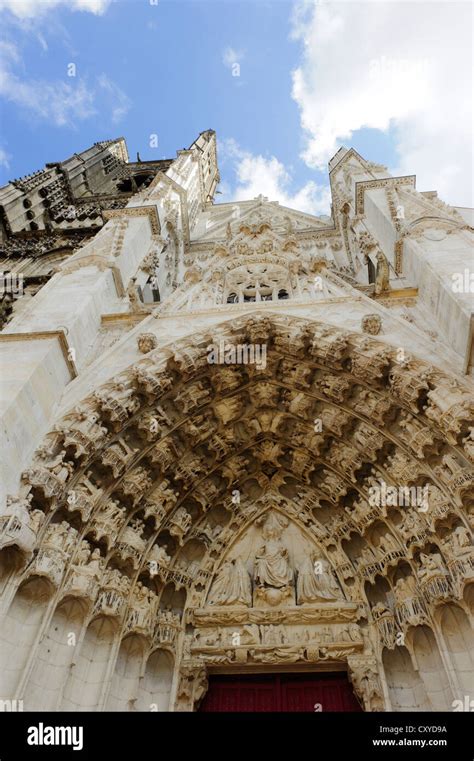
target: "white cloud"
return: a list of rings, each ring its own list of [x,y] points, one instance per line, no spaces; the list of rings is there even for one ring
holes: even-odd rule
[[[295,192],[291,191],[292,178],[291,174],[275,156],[267,158],[261,155],[254,155],[244,150],[232,139],[219,141],[218,150],[221,163],[231,163],[236,183],[226,183],[220,186],[222,193],[222,201],[239,201],[252,199],[261,194],[268,197],[269,201],[277,201],[282,205],[312,214],[330,214],[330,194],[328,186],[321,186],[313,181],[308,182]]]
[[[0,148],[0,167],[2,167],[6,169],[9,169],[10,165],[10,160],[11,156],[1,147]]]
[[[105,74],[101,74],[98,78],[98,84],[103,93],[107,94],[110,103],[112,124],[118,124],[128,112],[131,106],[131,101],[127,95],[112,81]]]
[[[231,69],[235,64],[239,64],[244,56],[244,51],[236,50],[229,46],[223,51],[222,60],[223,64],[228,68]]]
[[[16,16],[21,19],[28,19],[43,15],[61,5],[66,6],[69,10],[76,11],[85,11],[90,12],[96,15],[102,15],[107,9],[113,0],[0,0],[0,10],[9,10]]]
[[[51,81],[26,79],[17,73],[15,68],[20,62],[19,50],[10,42],[0,43],[0,55],[2,59],[2,69],[0,69],[0,96],[15,104],[36,118],[50,122],[56,126],[73,126],[78,122],[98,114],[97,103],[100,102],[101,107],[110,110],[111,120],[114,124],[121,120],[130,108],[131,102],[124,92],[103,73],[91,84],[80,78],[72,78],[68,81]]]
[[[472,152],[471,50],[471,4],[464,2],[343,2],[299,0],[293,19],[293,35],[304,44],[301,64],[293,73],[293,97],[299,105],[301,122],[307,140],[302,158],[312,167],[323,168],[342,143],[350,144],[353,132],[365,127],[391,132],[399,159],[394,171],[401,174],[416,173],[418,188],[438,190],[442,198],[456,205],[473,205],[471,180]]]

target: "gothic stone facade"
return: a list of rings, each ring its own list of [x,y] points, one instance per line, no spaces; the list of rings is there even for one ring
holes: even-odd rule
[[[1,699],[23,700],[25,710],[195,711],[206,692],[209,674],[288,670],[345,672],[364,711],[448,710],[472,697],[474,565],[471,531],[474,512],[473,365],[472,295],[469,281],[473,232],[467,211],[446,206],[434,192],[417,193],[414,176],[396,177],[351,150],[341,149],[330,163],[332,217],[314,217],[260,197],[240,203],[213,204],[218,175],[215,133],[208,130],[172,161],[128,163],[124,140],[109,141],[1,190],[3,267],[17,284],[24,273],[23,289],[11,295],[0,340],[4,450],[3,503],[0,517]]]

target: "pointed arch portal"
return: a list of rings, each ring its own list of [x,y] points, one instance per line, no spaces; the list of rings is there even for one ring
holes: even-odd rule
[[[349,705],[367,710],[441,710],[464,694],[466,681],[473,668],[471,600],[474,562],[469,536],[474,490],[468,435],[474,409],[468,391],[451,376],[372,338],[304,319],[266,313],[264,317],[241,317],[167,348],[150,351],[143,359],[100,388],[56,423],[23,476],[21,494],[9,499],[9,512],[0,523],[1,597],[5,622],[0,657],[6,664],[11,696],[36,703],[46,668],[54,673],[47,705],[66,710],[190,710],[210,704],[219,679],[272,681],[289,701],[296,685],[349,682],[356,698],[344,692]],[[58,627],[71,635],[68,649],[58,637]]]

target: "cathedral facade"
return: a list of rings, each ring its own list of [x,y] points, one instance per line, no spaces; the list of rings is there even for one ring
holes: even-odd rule
[[[125,140],[110,140],[0,189],[2,296],[1,355],[3,463],[0,528],[0,701],[20,701],[25,711],[362,710],[366,711],[469,710],[474,680],[474,553],[472,545],[474,462],[472,212],[447,206],[432,192],[417,192],[414,176],[391,177],[386,168],[342,147],[328,165],[332,200],[331,217],[315,217],[262,197],[236,203],[213,203],[219,180],[215,132],[208,130],[172,160],[129,162]]]

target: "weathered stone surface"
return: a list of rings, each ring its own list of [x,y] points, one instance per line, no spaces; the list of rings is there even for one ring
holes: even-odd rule
[[[474,580],[471,349],[468,343],[466,295],[451,293],[452,312],[442,315],[436,305],[449,286],[444,240],[410,231],[402,248],[392,240],[402,232],[393,210],[400,201],[411,219],[420,203],[432,227],[448,225],[460,248],[469,233],[453,212],[414,190],[412,178],[396,178],[349,150],[332,166],[334,218],[330,221],[282,208],[262,197],[230,206],[211,203],[218,179],[214,133],[209,130],[127,199],[127,205],[104,210],[103,228],[69,256],[43,291],[14,313],[0,338],[4,390],[3,425],[7,432],[5,499],[0,515],[0,550],[5,583],[0,588],[0,670],[7,675],[2,698],[24,697],[26,710],[195,710],[208,689],[209,669],[219,666],[236,673],[265,669],[344,669],[364,710],[450,710],[458,695],[470,694],[473,675],[467,648],[472,636],[468,588]],[[117,154],[121,141],[110,151],[131,181],[136,170]],[[23,193],[56,179],[32,176],[20,189]],[[368,259],[377,267],[375,284],[369,282]]]

